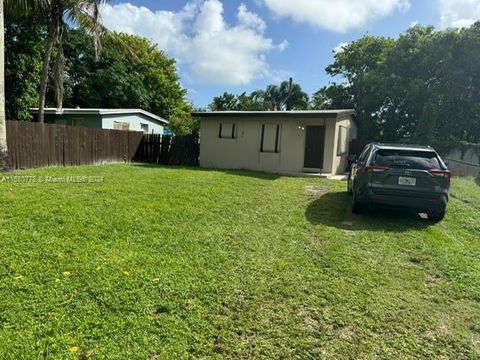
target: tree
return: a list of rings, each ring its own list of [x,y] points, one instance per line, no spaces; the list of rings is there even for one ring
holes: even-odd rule
[[[268,85],[266,89],[253,92],[251,96],[257,104],[258,103],[262,110],[278,111],[285,110],[304,110],[308,108],[308,101],[309,103],[308,95],[302,91],[301,87],[291,79],[288,81],[284,81],[279,86],[275,85]]]
[[[41,76],[39,100],[39,107],[38,122],[44,122],[44,112],[51,55],[55,45],[57,45],[56,57],[54,66],[55,92],[56,104],[57,108],[61,108],[63,104],[64,90],[64,75],[65,65],[63,41],[64,35],[68,28],[67,21],[84,30],[93,37],[93,41],[95,53],[95,57],[98,61],[102,48],[102,38],[109,34],[106,28],[102,25],[99,7],[102,4],[111,2],[111,0],[45,0],[42,8],[48,15],[48,33],[43,60],[43,64]]]
[[[135,35],[119,34],[113,35],[137,55],[138,59],[134,62],[125,57],[124,51],[108,38],[104,42],[102,57],[96,62],[94,47],[89,36],[84,30],[69,30],[64,39],[65,67],[66,78],[65,87],[65,104],[69,107],[139,108],[152,112],[169,120],[171,129],[178,133],[187,133],[193,130],[196,125],[190,115],[192,106],[185,100],[187,93],[185,89],[181,86],[174,59],[170,58],[149,40]],[[53,94],[49,93],[47,98],[52,98]]]
[[[178,113],[174,113],[169,119],[168,129],[172,131],[173,133],[181,135],[190,134],[198,134],[200,126],[199,120],[192,117],[191,114],[194,108],[192,104],[188,104],[187,109],[189,110],[183,110]]]
[[[210,111],[248,111],[261,110],[261,107],[255,98],[246,94],[245,92],[239,95],[236,95],[226,92],[223,95],[215,97],[209,107]]]
[[[334,83],[330,85],[323,87],[319,90],[313,94],[310,103],[309,108],[313,110],[341,109],[346,109],[353,108],[354,104],[353,99],[349,91],[348,87],[343,84],[338,84]]]
[[[6,118],[12,120],[31,120],[32,116],[29,111],[30,108],[35,107],[38,103],[38,88],[42,65],[42,56],[43,52],[45,27],[41,25],[43,19],[31,14],[28,16],[24,16],[20,18],[12,18],[7,16],[5,20],[5,82],[7,85],[5,92],[6,114]]]
[[[379,74],[381,73],[381,67],[389,49],[394,46],[395,40],[383,37],[365,36],[360,39],[351,43],[336,54],[334,63],[327,67],[326,72],[333,77],[339,76],[343,78],[343,89],[353,101],[351,103],[356,110],[359,122],[359,135],[368,139],[378,139],[381,132],[382,118],[379,111],[382,107],[385,95],[383,91],[387,84]]]
[[[280,104],[280,109],[291,110],[304,110],[308,108],[309,99],[307,93],[303,92],[300,85],[293,82],[291,77],[289,82],[285,81],[281,83],[278,92]]]
[[[430,142],[457,140],[472,142],[480,142],[480,44],[480,22],[466,28],[437,31],[432,27],[418,25],[410,28],[396,39],[366,36],[346,46],[342,52],[336,54],[334,63],[327,68],[329,75],[342,77],[342,83],[332,85],[319,91],[316,97],[316,107],[337,97],[326,93],[345,93],[338,98],[351,99],[358,115],[360,136],[369,140],[377,140],[391,142]]]
[[[8,156],[7,141],[6,126],[5,103],[5,77],[4,50],[4,4],[3,0],[0,0],[0,28],[1,32],[0,37],[0,170],[5,170],[8,166]]]
[[[213,98],[213,102],[209,104],[208,108],[212,111],[227,111],[238,110],[238,99],[236,95],[226,92],[224,92],[224,94]]]
[[[0,0],[0,27],[1,31],[0,38],[0,170],[8,168],[9,164],[6,131],[5,95],[5,38],[4,25],[5,13],[8,12],[15,16],[27,14],[32,8],[48,0]]]
[[[270,111],[293,110],[304,110],[308,108],[309,99],[307,94],[302,91],[301,87],[290,79],[290,81],[284,81],[279,86],[275,85],[268,85],[265,90],[257,90],[248,95],[245,92],[239,95],[236,95],[226,92],[222,95],[214,98],[208,109],[214,111],[226,111],[230,110],[241,111]]]

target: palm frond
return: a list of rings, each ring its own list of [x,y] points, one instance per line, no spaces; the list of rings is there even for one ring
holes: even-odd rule
[[[70,7],[66,14],[71,22],[75,23],[82,29],[92,36],[94,44],[95,54],[95,58],[98,62],[102,49],[102,41],[107,40],[119,51],[121,52],[132,61],[138,62],[139,60],[135,53],[119,34],[111,31],[104,26],[102,20],[99,5],[113,2],[110,0],[77,1],[73,0],[74,6]]]

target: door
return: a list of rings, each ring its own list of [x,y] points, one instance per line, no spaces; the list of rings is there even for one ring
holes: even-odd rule
[[[325,126],[306,126],[305,148],[305,152],[304,167],[314,169],[322,169],[323,167],[324,150],[325,138]]]

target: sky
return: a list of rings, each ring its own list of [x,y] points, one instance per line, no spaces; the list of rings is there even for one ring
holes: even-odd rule
[[[206,107],[214,97],[229,92],[237,94],[265,88],[269,84],[277,84],[292,77],[309,95],[333,80],[324,69],[333,62],[335,51],[341,51],[342,45],[359,38],[366,34],[396,37],[414,24],[432,25],[439,29],[468,26],[480,18],[480,0],[127,0],[117,0],[108,5],[102,5],[101,11],[104,23],[109,29],[143,36],[149,38],[170,56],[176,59],[181,82],[188,92],[188,98],[196,107]]]

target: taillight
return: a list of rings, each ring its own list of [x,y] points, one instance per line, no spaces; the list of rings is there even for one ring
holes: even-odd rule
[[[448,170],[434,169],[430,169],[429,172],[431,175],[439,177],[451,178],[453,176],[452,172]]]
[[[364,171],[366,172],[370,172],[377,173],[384,172],[390,169],[388,167],[373,165],[366,165]]]

